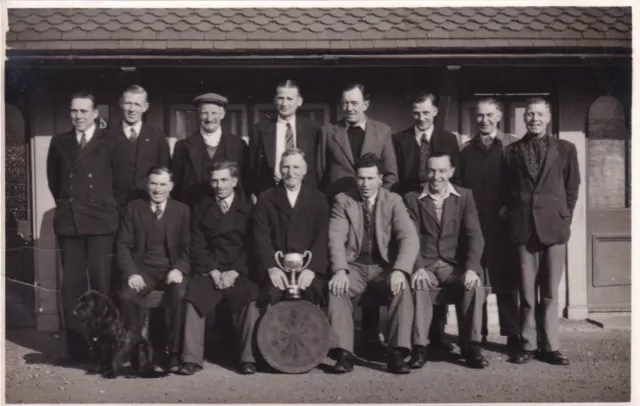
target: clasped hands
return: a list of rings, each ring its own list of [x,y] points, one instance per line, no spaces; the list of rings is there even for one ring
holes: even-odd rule
[[[281,269],[277,267],[273,267],[268,269],[269,278],[274,286],[280,290],[284,290],[290,286],[289,280],[287,274]],[[300,272],[298,279],[298,285],[302,291],[310,286],[312,282],[315,277],[315,273],[309,269],[305,269]]]
[[[440,283],[435,275],[432,271],[421,268],[413,273],[411,280],[411,287],[415,290],[434,289],[439,287]],[[480,285],[480,279],[477,273],[472,270],[466,270],[461,278],[461,282],[467,291]]]
[[[210,277],[213,279],[214,284],[216,288],[222,290],[234,286],[235,282],[239,275],[237,271],[233,270],[229,270],[224,272],[220,272],[220,271],[216,269],[209,272]]]
[[[140,274],[134,274],[128,277],[127,283],[129,287],[137,292],[139,292],[147,286],[143,278]],[[181,271],[177,269],[172,269],[167,275],[165,281],[167,285],[174,283],[179,284],[183,282],[183,275]]]

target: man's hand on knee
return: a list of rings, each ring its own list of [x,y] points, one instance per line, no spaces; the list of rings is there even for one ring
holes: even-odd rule
[[[268,273],[271,281],[273,285],[280,290],[285,290],[289,285],[285,272],[281,269],[277,267],[273,267],[268,269]]]
[[[135,274],[128,277],[127,283],[129,287],[137,292],[138,292],[145,288],[146,284],[143,279],[141,275],[137,274]]]
[[[411,281],[411,285],[414,290],[418,290],[433,289],[437,288],[438,284],[438,280],[432,271],[421,268],[415,272],[412,276]]]
[[[209,272],[210,277],[213,279],[214,284],[217,289],[222,289],[220,288],[221,278],[221,272],[218,270],[216,269]]]
[[[334,274],[329,282],[329,289],[331,293],[335,296],[341,296],[347,293],[349,289],[349,281],[346,270],[339,270]]]
[[[219,289],[225,289],[234,286],[235,282],[239,275],[240,274],[236,271],[234,270],[230,270],[222,273],[221,274],[219,286],[218,285]]]
[[[305,269],[299,274],[298,284],[300,288],[300,289],[305,290],[310,286],[312,282],[315,277],[315,273],[309,269]]]
[[[394,270],[391,274],[389,280],[391,290],[394,296],[402,292],[407,286],[407,281],[404,272],[398,270]]]
[[[175,283],[178,284],[182,283],[183,279],[183,275],[181,271],[177,269],[173,269],[167,274],[166,283],[169,284]]]
[[[480,286],[480,279],[478,275],[475,271],[471,270],[467,270],[462,276],[462,282],[465,288],[465,290],[469,290],[476,287]]]

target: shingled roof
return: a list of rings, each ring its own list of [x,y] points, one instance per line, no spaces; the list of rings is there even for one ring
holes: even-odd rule
[[[366,52],[494,50],[510,48],[533,49],[554,49],[557,53],[571,49],[631,49],[631,8],[561,7],[526,8],[444,8],[321,8],[181,9],[13,9],[8,12],[10,29],[7,35],[7,45],[14,51],[109,52],[127,53],[147,52],[186,51],[198,53],[236,53],[250,51],[254,53],[315,52]]]

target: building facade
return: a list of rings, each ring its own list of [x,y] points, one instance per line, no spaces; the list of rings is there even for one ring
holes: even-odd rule
[[[502,130],[520,137],[526,132],[522,118],[525,99],[539,94],[553,103],[553,133],[577,145],[582,183],[573,221],[562,288],[562,316],[585,320],[590,312],[630,311],[631,249],[630,153],[631,63],[631,8],[544,7],[538,8],[212,9],[9,9],[8,56],[6,67],[6,146],[7,268],[7,305],[23,316],[8,319],[8,325],[32,325],[52,331],[58,328],[57,296],[59,267],[52,221],[54,202],[47,188],[45,160],[52,135],[70,129],[68,106],[70,93],[86,88],[97,96],[103,126],[120,125],[118,98],[125,87],[136,83],[148,90],[151,106],[144,120],[168,133],[170,145],[198,129],[195,108],[189,101],[196,95],[207,92],[223,93],[231,102],[223,125],[236,135],[247,139],[253,124],[274,112],[272,101],[275,82],[292,78],[301,85],[304,99],[301,113],[323,123],[340,118],[339,93],[346,82],[364,82],[371,94],[370,117],[387,123],[397,132],[412,125],[409,97],[419,89],[438,94],[440,112],[436,124],[456,133],[461,144],[475,133],[474,101],[488,95],[501,101],[504,113]]]

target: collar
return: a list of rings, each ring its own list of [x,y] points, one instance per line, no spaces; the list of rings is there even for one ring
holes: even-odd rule
[[[367,120],[366,115],[361,121],[353,125],[347,122],[347,128],[352,127],[359,127],[363,130],[366,130],[366,122]]]
[[[454,195],[460,197],[460,195],[453,186],[450,182],[449,182],[445,191],[445,193],[443,197],[439,195],[435,194],[433,194],[430,192],[428,184],[424,186],[423,190],[420,195],[418,199],[421,199],[428,196],[435,200],[443,200],[450,196],[450,195]]]
[[[201,128],[200,133],[203,138],[206,145],[211,146],[217,146],[220,140],[222,132],[221,128],[220,126],[217,130],[212,133],[204,133]]]
[[[296,195],[301,191],[302,187],[300,187],[296,190],[291,190],[285,187],[284,188],[285,190],[288,195]]]
[[[90,127],[85,131],[84,130],[85,136],[89,141],[93,136],[94,134],[96,129],[96,125],[94,124]],[[76,135],[79,139],[81,136],[82,132],[76,129],[75,132]]]
[[[415,137],[418,143],[422,142],[421,141],[421,137],[423,133],[426,133],[427,139],[430,143],[434,131],[434,127],[433,125],[428,129],[423,131],[418,129],[415,125],[414,127],[414,131]]]
[[[163,202],[159,204],[162,211],[163,213],[165,210],[167,205],[168,199]],[[158,204],[152,201],[150,202],[150,206],[152,210],[153,211]]]
[[[490,132],[489,137],[493,140],[495,140],[497,136],[498,131],[496,130],[498,129],[494,130],[491,134]],[[485,135],[483,134],[478,133],[478,135],[481,137]]]
[[[367,199],[372,207],[375,205],[377,197],[378,197],[379,193],[379,192],[375,194],[375,195],[368,198]],[[364,200],[366,199],[362,199],[362,196],[361,199],[364,204]]]
[[[140,121],[134,124],[135,125],[130,125],[123,121],[122,125],[123,131],[126,137],[128,138],[130,137],[130,133],[132,128],[135,130],[137,135],[140,136],[142,124],[142,121]]]
[[[292,114],[289,120],[284,119],[278,115],[277,120],[277,125],[281,125],[285,126],[287,124],[285,123],[290,123],[293,130],[296,126],[296,115],[294,114]]]
[[[232,204],[234,200],[235,195],[236,194],[232,192],[230,195],[223,199],[215,199],[218,204],[221,202],[219,201],[224,201],[227,203],[227,207],[231,207]]]
[[[549,138],[548,135],[548,134],[545,130],[545,133],[539,136],[529,132],[522,138],[527,141],[537,139],[545,141]]]

